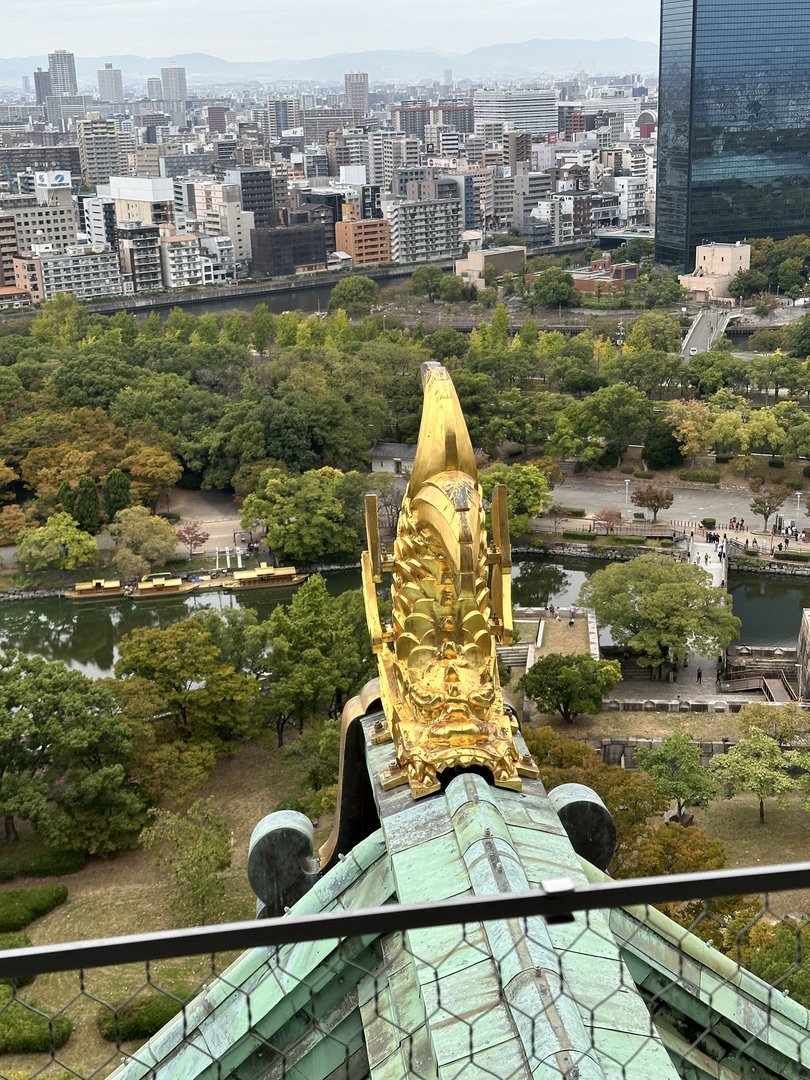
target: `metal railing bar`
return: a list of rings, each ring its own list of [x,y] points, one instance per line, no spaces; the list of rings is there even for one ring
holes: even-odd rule
[[[798,864],[736,869],[574,885],[567,879],[545,882],[545,890],[452,899],[438,902],[379,907],[188,928],[115,938],[55,944],[0,952],[0,978],[20,978],[37,974],[240,950],[256,946],[273,947],[297,942],[384,934],[405,930],[500,919],[539,917],[558,919],[582,911],[810,888],[810,861]]]

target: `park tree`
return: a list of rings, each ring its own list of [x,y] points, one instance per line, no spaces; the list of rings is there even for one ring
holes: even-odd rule
[[[203,549],[211,535],[202,527],[202,523],[198,520],[182,522],[175,531],[176,538],[187,547],[189,552],[189,559],[192,558],[196,550]]]
[[[11,505],[0,508],[0,543],[14,543],[24,528],[29,524],[29,520],[25,512],[18,505]]]
[[[705,571],[689,563],[679,563],[666,556],[652,554],[640,556],[624,563],[616,563],[594,573],[583,587],[580,596],[581,602],[594,608],[599,625],[608,626],[617,645],[631,649],[642,666],[655,667],[690,653],[709,656],[720,654],[731,641],[739,635],[740,620],[732,614],[731,599],[725,591],[713,587]]]
[[[247,529],[262,524],[266,529],[266,539],[270,548],[298,563],[311,564],[325,556],[356,558],[362,515],[363,496],[367,486],[365,477],[355,472],[346,473],[330,468],[309,471],[296,476],[272,467],[262,473],[256,491],[245,499],[242,510],[242,526]]]
[[[568,509],[560,504],[554,503],[546,511],[546,516],[552,521],[554,532],[557,533],[559,525],[568,519]]]
[[[789,493],[786,488],[776,487],[755,495],[750,504],[750,509],[754,514],[763,518],[764,527],[767,531],[769,519],[784,503]]]
[[[81,530],[72,515],[64,511],[51,515],[43,526],[24,528],[18,535],[16,559],[26,574],[70,570],[93,563],[98,558],[98,549],[92,536]]]
[[[667,419],[675,439],[683,455],[690,459],[690,466],[694,468],[697,456],[708,448],[711,435],[711,415],[708,406],[699,401],[674,401],[669,404]]]
[[[82,476],[80,480],[72,501],[72,514],[81,529],[91,535],[95,535],[101,530],[101,507],[96,482],[90,476]]]
[[[529,531],[531,518],[541,515],[552,503],[552,494],[548,481],[539,468],[530,464],[517,464],[510,466],[498,463],[482,471],[479,478],[486,500],[491,500],[493,488],[499,484],[506,485],[507,491],[510,526],[515,535],[523,535]]]
[[[653,470],[681,464],[683,460],[683,455],[670,427],[655,415],[649,426],[644,442],[643,459],[647,468]]]
[[[177,917],[187,925],[203,925],[223,920],[225,915],[225,880],[222,875],[231,865],[231,834],[227,820],[217,809],[212,799],[197,800],[183,813],[163,809],[155,811],[152,822],[141,832],[141,845],[151,853],[157,868],[167,873],[171,885],[172,907]]]
[[[144,821],[144,801],[131,782],[128,769],[132,751],[132,732],[118,711],[114,697],[105,686],[59,663],[51,663],[37,657],[7,652],[0,663],[0,812],[4,815],[6,840],[17,839],[16,818],[28,821],[47,846],[74,849],[104,855],[133,843]]]
[[[664,312],[647,311],[633,321],[625,343],[628,349],[643,352],[655,351],[663,353],[678,353],[681,348],[681,331],[679,319],[675,316]]]
[[[780,745],[791,744],[797,746],[806,744],[810,733],[810,714],[795,702],[786,702],[777,708],[768,703],[751,703],[744,704],[738,715],[738,726],[743,733],[748,734],[755,728],[772,738]]]
[[[182,467],[175,457],[166,451],[154,446],[142,446],[124,459],[120,464],[121,469],[128,473],[131,479],[131,488],[133,497],[152,506],[156,505],[160,497],[176,484],[183,472]]]
[[[790,324],[786,332],[786,345],[792,355],[803,359],[810,358],[810,313]]]
[[[118,512],[109,530],[118,551],[124,549],[141,559],[148,567],[165,565],[174,555],[177,543],[177,536],[168,521],[153,514],[144,506],[133,506]]]
[[[545,712],[558,712],[566,723],[572,724],[580,714],[600,711],[603,696],[611,691],[617,682],[621,680],[621,668],[617,661],[597,660],[586,654],[549,654],[540,658],[521,678],[518,685],[535,703],[539,710]]]
[[[573,403],[560,415],[567,418],[575,436],[583,446],[593,445],[597,439],[605,451],[617,455],[619,461],[633,439],[643,440],[651,415],[651,406],[645,395],[639,390],[624,383],[618,383],[599,389],[582,401]]]
[[[752,793],[758,801],[760,826],[765,823],[765,799],[773,799],[779,804],[783,805],[789,792],[794,791],[798,783],[789,770],[800,762],[796,751],[783,751],[777,741],[756,728],[752,728],[747,736],[742,739],[725,754],[715,756],[711,763],[711,770],[728,799],[738,794]]]
[[[604,528],[606,534],[613,532],[617,526],[621,524],[622,520],[622,511],[617,507],[605,507],[593,513],[593,524],[598,528]]]
[[[674,495],[672,491],[654,484],[650,484],[645,487],[639,488],[633,491],[631,498],[633,504],[652,511],[653,515],[653,522],[657,521],[657,514],[662,509],[668,509],[674,501]]]
[[[731,296],[739,298],[747,298],[765,292],[768,287],[768,280],[766,275],[757,269],[740,270],[729,282],[728,289]]]
[[[685,810],[690,807],[706,808],[711,800],[718,796],[717,784],[701,763],[699,747],[686,732],[675,732],[664,739],[659,747],[653,749],[641,746],[636,749],[637,765],[651,776],[667,799],[676,803],[677,817],[682,818]]]
[[[542,307],[551,308],[562,306],[571,306],[577,303],[578,295],[574,285],[572,276],[560,267],[553,266],[542,271],[535,277],[530,296],[531,306],[537,305]]]
[[[255,727],[254,707],[258,690],[255,678],[239,672],[223,661],[221,653],[211,635],[191,618],[163,628],[141,628],[125,636],[120,643],[120,657],[116,664],[117,678],[146,680],[159,694],[160,714],[153,718],[162,733],[162,741],[209,744],[218,753],[223,752],[228,742],[252,732]]]
[[[361,317],[369,314],[372,307],[379,303],[379,286],[371,278],[361,275],[353,275],[340,280],[331,292],[329,303],[329,309],[330,313],[342,308],[351,317]]]
[[[437,266],[429,264],[420,267],[413,273],[410,284],[412,293],[418,296],[427,296],[431,301],[439,297],[445,278],[443,271]]]
[[[104,512],[108,521],[113,520],[116,514],[130,505],[131,495],[131,483],[129,477],[120,469],[114,468],[107,474],[102,485],[101,493]]]

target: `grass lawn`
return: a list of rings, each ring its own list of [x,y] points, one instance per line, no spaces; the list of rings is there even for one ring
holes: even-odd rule
[[[542,646],[538,653],[538,657],[553,654],[589,654],[588,626],[586,618],[576,618],[573,627],[568,625],[568,618],[564,616],[558,621],[554,619],[546,619],[544,625]]]
[[[624,712],[613,711],[580,715],[573,724],[566,724],[559,716],[534,712],[531,719],[533,724],[550,726],[561,734],[574,739],[589,739],[613,737],[631,737],[648,738],[663,737],[676,731],[687,731],[694,739],[720,741],[724,736],[730,739],[736,738],[739,733],[737,714],[641,712]]]
[[[765,800],[765,824],[759,825],[758,800],[752,795],[741,795],[729,800],[721,799],[714,801],[705,812],[695,811],[695,822],[712,836],[721,840],[725,844],[729,867],[758,866],[802,862],[807,859],[810,814],[801,808],[802,796],[793,793],[784,807],[780,807],[772,800]],[[770,894],[768,910],[778,918],[794,911],[810,916],[810,890],[796,890]]]
[[[169,888],[144,851],[131,851],[110,860],[91,860],[82,871],[61,879],[69,888],[69,901],[26,929],[34,945],[163,930],[179,925],[169,906]],[[221,761],[201,795],[212,798],[229,823],[233,834],[232,866],[226,874],[228,898],[222,913],[223,921],[252,918],[256,907],[245,873],[249,837],[255,824],[296,787],[298,771],[285,763],[277,751],[246,745],[234,757]],[[114,1044],[102,1040],[95,1025],[100,1005],[81,993],[78,972],[67,972],[38,977],[34,983],[20,992],[20,997],[54,1011],[62,1008],[76,1026],[72,1036],[58,1056],[81,1075],[105,1077],[122,1058]],[[87,971],[84,991],[112,1004],[120,1004],[146,984],[144,964]],[[171,989],[202,984],[214,975],[210,957],[197,959],[161,961],[150,966],[153,984]],[[0,1075],[17,1072],[25,1078],[48,1064],[45,1055],[0,1055]],[[322,820],[316,836],[316,848],[331,828],[331,821]],[[216,957],[216,972],[221,971],[235,954]],[[3,888],[39,883],[34,880],[17,878]],[[34,848],[21,840],[26,856]],[[133,1051],[140,1042],[125,1045]],[[41,1076],[55,1075],[49,1070]]]

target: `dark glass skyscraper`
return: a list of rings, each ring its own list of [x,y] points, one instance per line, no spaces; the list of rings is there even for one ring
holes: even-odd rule
[[[658,174],[656,208],[656,259],[692,270],[696,245],[706,241],[729,242],[764,235],[780,238],[797,233],[810,233],[810,0],[662,0],[660,62]]]

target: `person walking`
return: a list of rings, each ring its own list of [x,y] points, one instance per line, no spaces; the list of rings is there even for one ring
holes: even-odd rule
[[[698,666],[696,674],[696,680],[698,684],[702,684],[702,668]]]

